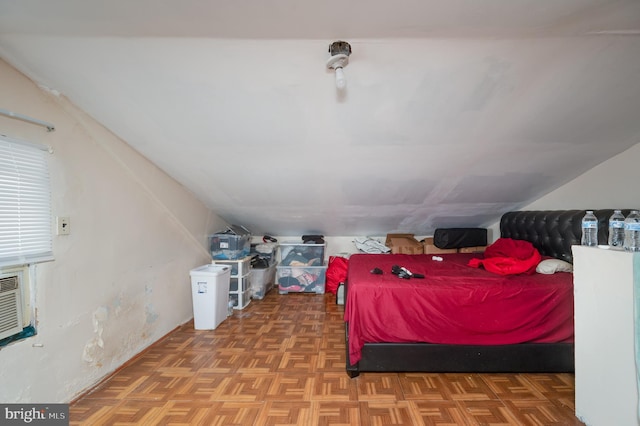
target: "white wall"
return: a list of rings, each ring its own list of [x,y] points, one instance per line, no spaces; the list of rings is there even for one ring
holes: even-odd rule
[[[616,209],[640,208],[640,199],[638,187],[638,165],[640,165],[640,142],[634,146],[589,170],[575,179],[524,207],[520,210],[605,209]],[[500,235],[498,222],[488,228],[494,242]]]
[[[522,209],[525,210],[566,209],[581,209],[640,208],[640,190],[638,190],[638,168],[640,164],[640,135],[638,135],[638,144],[602,163],[556,190],[544,196]]]
[[[524,207],[520,210],[544,210],[581,209],[640,208],[640,191],[638,187],[638,168],[640,164],[640,142],[630,148],[593,168],[575,179]],[[358,251],[352,243],[354,237],[335,237],[326,239],[328,255],[344,252],[354,253]],[[489,243],[493,242],[500,236],[499,221],[488,227],[488,239]],[[373,236],[384,244],[385,236]],[[416,236],[419,241],[425,236]]]
[[[51,145],[54,151],[49,157],[52,191],[52,216],[69,216],[71,220],[71,236],[54,236],[53,245],[55,261],[37,265],[34,284],[38,335],[0,348],[0,402],[68,402],[106,376],[149,345],[192,317],[189,270],[210,261],[205,236],[225,226],[225,222],[214,214],[190,193],[127,145],[61,97],[36,87],[31,81],[4,62],[0,60],[0,79],[1,107],[55,124],[56,132],[47,133],[44,128],[0,116],[0,132],[10,137]]]

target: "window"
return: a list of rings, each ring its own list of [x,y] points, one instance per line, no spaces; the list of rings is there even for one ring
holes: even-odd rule
[[[8,266],[24,265],[53,259],[52,245],[51,200],[48,167],[46,159],[47,147],[13,139],[0,135],[0,268]]]

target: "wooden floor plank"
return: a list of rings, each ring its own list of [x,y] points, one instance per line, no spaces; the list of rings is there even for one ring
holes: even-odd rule
[[[135,358],[107,380],[70,405],[70,425],[304,425],[439,425],[583,425],[574,415],[574,376],[570,374],[497,374],[365,373],[351,380],[345,372],[344,307],[336,304],[334,295],[294,294],[281,295],[272,290],[262,299],[252,301],[244,310],[236,311],[215,330],[194,330],[192,322],[185,324]]]

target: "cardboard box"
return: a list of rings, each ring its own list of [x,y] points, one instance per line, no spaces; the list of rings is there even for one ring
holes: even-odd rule
[[[477,246],[475,247],[466,247],[458,249],[458,252],[461,253],[482,253],[485,251],[486,247],[487,246]]]
[[[414,234],[387,234],[385,245],[391,249],[391,253],[396,254],[424,254],[423,246],[420,242],[415,239]]]
[[[435,246],[433,242],[433,237],[423,238],[422,242],[424,247],[423,249],[425,254],[440,254],[457,253],[459,249],[452,248],[454,249],[441,249]]]

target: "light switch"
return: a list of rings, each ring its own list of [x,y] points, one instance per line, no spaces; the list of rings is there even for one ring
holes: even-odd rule
[[[57,235],[69,235],[70,233],[70,218],[68,217],[58,217],[56,218],[57,222]]]

